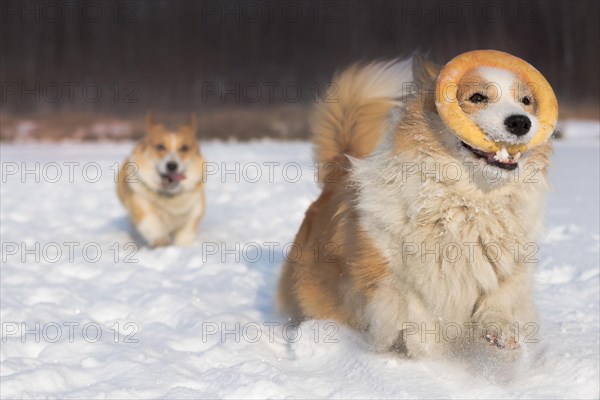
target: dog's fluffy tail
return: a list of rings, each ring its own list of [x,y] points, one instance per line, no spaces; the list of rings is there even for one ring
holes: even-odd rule
[[[336,162],[339,156],[344,154],[363,159],[374,150],[387,127],[389,114],[392,108],[402,105],[403,90],[407,90],[405,84],[412,81],[412,63],[410,59],[405,61],[394,60],[386,62],[377,62],[365,65],[354,65],[335,76],[330,96],[316,107],[311,123],[316,151],[316,159],[322,167],[327,163]]]

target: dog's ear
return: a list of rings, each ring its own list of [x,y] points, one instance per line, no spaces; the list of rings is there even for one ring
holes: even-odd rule
[[[421,53],[415,53],[412,58],[413,62],[413,78],[418,90],[422,94],[423,106],[426,111],[436,113],[435,97],[434,95],[436,87],[436,81],[442,67],[428,60]]]
[[[193,133],[194,135],[196,134],[197,124],[197,119],[195,111],[190,113],[189,125],[190,129]]]
[[[412,58],[413,62],[412,68],[413,72],[414,81],[418,83],[423,84],[429,85],[434,84],[442,67],[426,59],[423,55],[419,53],[415,53]]]

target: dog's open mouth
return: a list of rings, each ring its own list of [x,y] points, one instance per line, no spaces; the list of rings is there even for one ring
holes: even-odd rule
[[[183,174],[179,173],[172,173],[168,174],[161,174],[161,181],[164,187],[165,186],[172,186],[176,185],[181,181],[185,179],[187,177]]]
[[[461,142],[463,146],[469,150],[477,157],[485,160],[488,164],[507,170],[515,170],[518,166],[518,160],[520,157],[520,152],[513,156],[508,153],[504,147],[502,150],[497,152],[487,152],[480,150],[474,148],[463,142]]]

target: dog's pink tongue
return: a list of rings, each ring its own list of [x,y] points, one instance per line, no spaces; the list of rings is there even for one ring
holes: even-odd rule
[[[495,155],[495,153],[485,152],[485,156],[486,156],[488,162],[493,163],[496,161],[494,157]]]
[[[183,174],[179,174],[175,173],[176,174],[170,174],[169,177],[172,181],[181,181],[185,179],[187,177]]]

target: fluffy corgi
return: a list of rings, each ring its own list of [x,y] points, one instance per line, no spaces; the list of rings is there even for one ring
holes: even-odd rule
[[[411,357],[446,355],[467,345],[502,354],[521,355],[524,339],[536,340],[537,322],[532,296],[535,242],[543,227],[543,206],[551,146],[547,140],[556,124],[557,104],[551,88],[531,85],[530,77],[548,83],[532,66],[513,56],[491,50],[468,53],[442,68],[420,58],[354,66],[335,76],[338,102],[322,103],[316,107],[312,125],[323,193],[309,208],[295,239],[296,252],[284,264],[277,294],[279,308],[293,320],[330,319],[366,332],[376,351],[397,350]],[[452,85],[438,86],[449,76]]]
[[[118,197],[127,210],[129,218],[143,239],[152,247],[172,244],[181,245],[190,245],[195,238],[198,225],[203,215],[205,206],[203,182],[203,160],[196,137],[196,125],[195,114],[191,115],[190,123],[171,131],[161,124],[154,124],[149,113],[146,118],[146,133],[144,138],[137,144],[132,153],[125,161],[119,172],[117,188]]]

